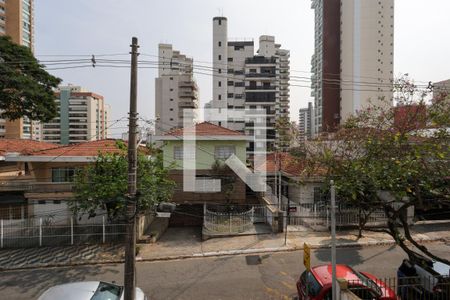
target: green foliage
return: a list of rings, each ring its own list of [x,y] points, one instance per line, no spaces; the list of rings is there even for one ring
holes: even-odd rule
[[[235,177],[233,172],[232,171],[226,164],[219,161],[220,160],[215,160],[211,168],[211,174],[213,178],[216,178],[221,180],[221,190],[225,195],[227,202],[230,203],[232,194],[233,194],[234,190],[234,185],[236,181],[236,177]]]
[[[93,216],[97,209],[105,209],[111,219],[122,219],[126,212],[128,173],[128,165],[125,146],[119,154],[105,154],[99,153],[96,161],[85,168],[78,171],[75,177],[75,187],[76,201],[71,202],[70,207],[75,214],[82,213],[87,213]],[[150,210],[158,203],[170,200],[176,183],[169,179],[168,172],[169,170],[163,166],[162,153],[157,153],[150,157],[142,154],[138,154],[137,182],[137,189],[139,193],[137,200],[137,206],[138,212],[145,212]]]
[[[52,89],[57,87],[61,80],[53,76],[46,72],[33,55],[29,48],[15,44],[6,36],[0,36],[0,108],[3,112],[1,117],[14,120],[25,116],[32,120],[48,121],[54,118],[57,113],[57,107],[55,103],[55,97]]]
[[[388,217],[388,231],[411,257],[415,255],[406,245],[402,236],[398,230],[397,225],[402,224],[405,234],[405,238],[417,247],[409,233],[409,229],[406,219],[406,211],[409,206],[430,207],[437,204],[450,206],[450,135],[448,119],[450,114],[449,105],[450,101],[436,101],[426,106],[426,112],[412,116],[403,126],[396,126],[394,109],[386,105],[372,106],[352,117],[348,121],[335,135],[332,143],[326,142],[319,146],[320,150],[309,154],[309,159],[327,170],[326,185],[331,178],[335,182],[337,198],[342,202],[353,205],[368,213],[377,209],[383,209]],[[418,100],[413,99],[417,92],[414,85],[401,81],[399,87],[402,105],[423,105],[426,95],[419,93]],[[435,259],[443,260],[435,257],[425,249],[420,248],[421,251]],[[425,124],[428,128],[418,128],[409,124]]]

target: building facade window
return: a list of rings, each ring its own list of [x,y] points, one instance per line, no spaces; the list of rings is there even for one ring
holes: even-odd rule
[[[233,154],[235,154],[235,146],[216,146],[215,149],[215,159],[227,159]]]
[[[75,173],[75,169],[73,168],[52,168],[52,182],[73,182],[74,177]]]
[[[183,146],[174,146],[174,158],[175,160],[190,159],[195,159],[194,154],[193,152],[184,153]]]

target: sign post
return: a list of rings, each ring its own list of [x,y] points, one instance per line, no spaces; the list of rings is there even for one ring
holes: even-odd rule
[[[305,267],[308,272],[310,271],[310,246],[309,248],[308,244],[304,243],[303,254],[303,263]]]

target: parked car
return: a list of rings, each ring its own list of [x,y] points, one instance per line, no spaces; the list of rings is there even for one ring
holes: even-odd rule
[[[87,281],[83,282],[77,282],[59,285],[47,289],[37,300],[124,300],[124,290],[123,286],[115,285],[117,284],[98,281]],[[148,299],[140,288],[136,288],[136,300],[148,300]]]
[[[407,259],[403,260],[401,265],[397,271],[397,276],[398,282],[397,293],[400,298],[404,300],[408,299],[425,300],[446,300],[450,299],[450,265],[449,265],[424,258],[414,263]]]
[[[374,300],[397,300],[395,292],[374,276],[368,273],[356,271],[349,266],[338,264],[336,267],[337,278],[345,279],[348,283],[349,289],[361,299]],[[332,300],[331,290],[332,284],[332,268],[331,264],[312,267],[310,271],[303,272],[297,282],[297,291],[300,300]]]

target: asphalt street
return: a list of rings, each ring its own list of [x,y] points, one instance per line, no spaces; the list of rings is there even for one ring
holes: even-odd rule
[[[138,284],[151,299],[290,299],[296,294],[295,283],[299,276],[304,270],[303,263],[303,253],[299,251],[291,252],[255,255],[245,255],[152,262],[141,262],[137,264]],[[35,299],[45,290],[53,285],[76,281],[94,280],[115,281],[121,284],[123,280],[123,265],[101,265],[10,271],[0,272],[0,299]],[[359,270],[367,271],[379,277],[394,277],[398,266],[406,255],[396,246],[373,246],[362,248],[344,248],[338,249],[338,263],[348,264]],[[311,250],[312,265],[330,262],[330,249]],[[450,259],[450,244],[434,243],[426,245],[436,254]]]

